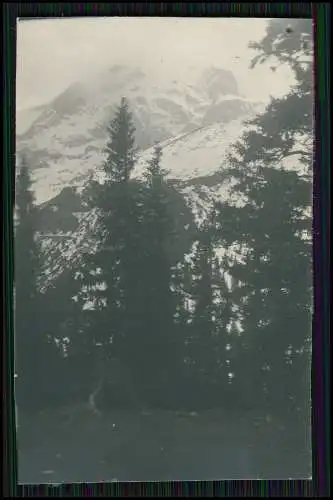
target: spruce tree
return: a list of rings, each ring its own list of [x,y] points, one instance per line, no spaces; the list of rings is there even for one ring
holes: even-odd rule
[[[95,314],[91,316],[91,350],[96,353],[96,344],[102,344],[105,359],[114,356],[133,364],[135,359],[135,345],[139,312],[138,302],[140,298],[139,286],[142,282],[140,275],[140,248],[142,244],[140,220],[142,219],[142,186],[129,178],[135,164],[136,154],[134,128],[130,111],[126,100],[123,98],[108,128],[109,136],[106,148],[106,159],[102,168],[103,182],[92,181],[87,196],[91,207],[97,210],[96,239],[97,251],[86,257],[84,265],[82,283],[86,288],[89,297],[95,308]],[[104,368],[107,370],[107,361]]]
[[[113,183],[124,182],[128,182],[132,171],[135,165],[136,158],[135,137],[135,128],[133,124],[133,119],[126,99],[122,97],[120,105],[117,109],[115,115],[108,128],[108,132],[109,136],[106,147],[106,152],[107,156],[103,170],[108,182]]]
[[[144,211],[142,223],[144,248],[141,268],[142,272],[141,299],[141,318],[142,332],[140,336],[145,360],[144,365],[147,369],[147,378],[155,382],[156,387],[152,392],[152,397],[156,398],[160,394],[164,402],[175,399],[177,375],[179,376],[182,361],[179,338],[176,334],[174,319],[177,298],[172,290],[172,271],[170,257],[167,252],[168,245],[174,236],[173,223],[169,205],[168,188],[165,179],[167,172],[161,165],[162,157],[162,149],[156,145],[151,159],[148,163],[145,173],[146,186],[144,203],[143,207]]]
[[[25,300],[20,301],[19,307],[23,306],[25,302],[29,303],[37,296],[37,278],[39,270],[39,249],[36,240],[36,213],[34,203],[34,198],[31,186],[32,186],[29,169],[27,162],[24,157],[20,166],[16,184],[16,208],[15,241],[16,254],[15,265],[15,270],[16,298],[22,297]]]
[[[43,354],[43,343],[41,335],[41,323],[40,296],[38,292],[37,281],[40,271],[40,249],[36,239],[37,213],[34,202],[29,166],[25,158],[23,158],[20,165],[16,183],[15,238],[14,244],[15,248],[14,273],[15,307],[15,331],[16,345],[15,360],[18,375],[17,384],[19,403],[25,404],[34,401],[38,398],[38,381],[41,375],[38,361]]]
[[[296,83],[286,97],[272,100],[264,113],[251,122],[252,126],[235,146],[234,154],[229,156],[230,168],[227,173],[235,182],[234,188],[244,202],[242,207],[222,203],[220,207],[221,238],[226,247],[238,250],[240,257],[230,264],[229,271],[238,285],[234,295],[235,304],[241,313],[243,330],[236,374],[244,388],[244,394],[255,405],[260,403],[275,411],[309,407],[310,385],[309,342],[311,333],[311,218],[312,101],[311,72],[310,43],[304,51],[301,42],[311,38],[311,25],[307,22],[295,20],[291,35],[276,28],[282,24],[275,21],[269,26],[266,38],[254,47],[262,52],[255,62],[262,62],[273,55],[281,63],[288,62],[295,72]],[[286,171],[281,163],[287,159],[297,161],[297,171]]]

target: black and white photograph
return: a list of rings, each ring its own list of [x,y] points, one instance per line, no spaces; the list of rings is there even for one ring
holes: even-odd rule
[[[312,479],[311,410],[312,317],[313,313],[312,266],[312,209],[314,128],[313,39],[311,19],[291,18],[88,17],[17,19],[16,87],[16,167],[14,225],[15,397],[19,484],[264,479]]]

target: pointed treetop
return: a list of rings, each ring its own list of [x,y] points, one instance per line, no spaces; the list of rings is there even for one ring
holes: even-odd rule
[[[148,162],[147,169],[145,175],[145,177],[150,187],[153,187],[163,182],[165,177],[168,173],[168,171],[162,168],[161,163],[163,152],[162,148],[159,144],[155,144],[152,157]]]
[[[108,128],[109,138],[106,147],[107,158],[104,167],[104,172],[110,182],[128,182],[131,173],[135,165],[136,159],[136,154],[137,150],[135,146],[135,129],[132,116],[126,98],[123,97]]]
[[[32,190],[31,191],[32,182],[30,174],[30,168],[27,159],[26,155],[22,155],[21,158],[20,165],[16,168],[18,168],[17,178],[15,187],[16,195],[16,203],[18,210],[23,212],[28,212],[28,206],[32,206],[34,201],[34,196]]]

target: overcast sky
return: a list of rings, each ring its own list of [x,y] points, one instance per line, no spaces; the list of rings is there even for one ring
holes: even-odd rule
[[[269,95],[280,95],[286,92],[291,82],[290,74],[287,68],[274,73],[266,66],[250,70],[249,63],[255,52],[248,48],[248,42],[263,38],[268,19],[245,19],[165,18],[83,18],[60,19],[18,22],[17,37],[17,109],[23,109],[48,102],[74,81],[84,79],[85,75],[114,64],[126,64],[139,66],[146,72],[158,72],[171,80],[178,76],[188,80],[188,68],[203,69],[212,64],[232,71],[237,79],[240,91],[244,96],[258,100],[268,99]]]

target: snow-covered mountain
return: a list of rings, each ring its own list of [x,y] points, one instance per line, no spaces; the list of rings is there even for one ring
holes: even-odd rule
[[[155,143],[175,138],[179,142],[183,136],[185,144],[190,141],[199,143],[191,146],[192,156],[199,158],[199,149],[205,149],[206,142],[209,150],[216,149],[213,140],[216,126],[227,125],[226,138],[216,137],[216,145],[222,139],[224,150],[229,134],[232,139],[236,132],[235,120],[241,120],[253,114],[264,106],[260,103],[253,103],[239,95],[236,81],[230,72],[216,68],[211,68],[191,85],[176,80],[169,84],[149,77],[140,70],[121,66],[115,66],[85,81],[73,84],[49,104],[34,110],[26,110],[23,117],[26,121],[35,117],[30,127],[21,134],[19,132],[23,127],[19,112],[17,116],[17,154],[25,153],[34,169],[34,174],[37,203],[46,201],[59,193],[63,187],[81,185],[85,180],[90,172],[100,166],[107,137],[107,125],[112,117],[114,108],[119,103],[122,96],[126,96],[133,112],[137,144],[144,151]],[[182,157],[182,169],[172,168],[177,178],[182,175],[181,171],[184,167],[184,161]],[[216,165],[210,165],[209,169],[218,168],[220,161],[218,157],[220,152],[216,151]],[[192,132],[199,134],[190,138],[187,134]],[[173,158],[176,162],[177,152],[173,149]],[[197,151],[193,154],[195,146]]]
[[[191,224],[202,220],[215,199],[231,197],[230,186],[223,181],[219,172],[219,168],[223,162],[231,144],[236,140],[244,126],[240,119],[226,124],[220,122],[206,127],[201,127],[191,132],[174,137],[162,142],[163,154],[163,166],[168,172],[168,182],[172,190],[180,194],[180,198],[186,200],[186,207],[177,200],[179,224],[183,224],[184,231],[191,231]],[[45,175],[45,167],[35,170],[35,174],[38,200],[40,204],[40,229],[42,233],[43,245],[49,256],[46,266],[46,279],[51,267],[53,268],[50,279],[59,274],[66,263],[79,261],[84,251],[91,251],[91,241],[88,236],[95,226],[96,214],[86,211],[80,195],[87,179],[87,175],[68,177],[74,172],[64,172],[67,185],[64,177],[54,176],[51,169],[48,179]],[[142,151],[133,173],[133,178],[140,179],[153,152],[153,147]],[[95,170],[96,177],[100,178],[98,170]],[[55,266],[51,262],[58,262]],[[42,202],[46,196],[47,201]]]
[[[244,120],[252,117],[264,108],[264,104],[251,102],[239,95],[237,83],[231,72],[217,68],[210,68],[190,85],[180,81],[166,82],[150,78],[139,69],[115,66],[85,81],[73,84],[49,104],[30,111],[25,110],[25,124],[30,119],[31,125],[24,130],[21,113],[17,113],[17,156],[24,152],[32,166],[36,200],[41,210],[41,231],[43,235],[43,244],[49,256],[45,271],[51,280],[61,272],[66,263],[80,257],[85,246],[91,250],[88,235],[96,217],[82,206],[80,192],[92,172],[97,173],[104,157],[104,149],[107,137],[107,125],[111,118],[115,107],[123,96],[128,99],[136,128],[136,139],[141,152],[132,177],[140,178],[151,155],[153,143],[159,142],[163,149],[163,165],[168,171],[168,181],[187,203],[179,211],[184,214],[188,209],[192,216],[192,222],[185,216],[184,227],[190,228],[192,223],[202,218],[214,199],[231,195],[230,187],[223,183],[218,172],[231,146],[244,130]]]

